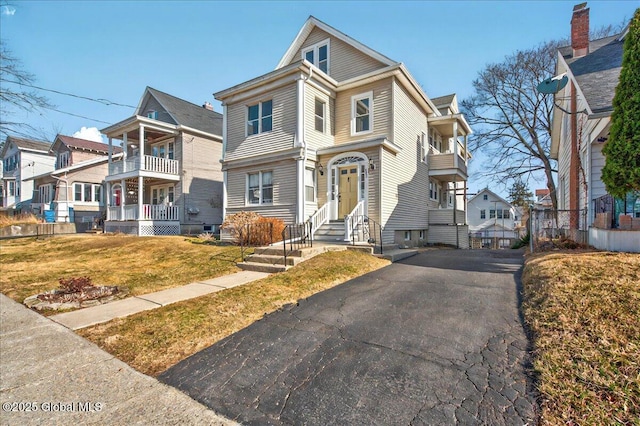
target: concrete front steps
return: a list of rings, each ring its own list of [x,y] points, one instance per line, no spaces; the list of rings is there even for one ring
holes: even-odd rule
[[[336,243],[344,243],[345,230],[344,221],[329,221],[321,226],[314,234],[314,241],[318,241]]]
[[[327,245],[321,244],[315,247],[308,247],[287,252],[286,265],[285,262],[283,245],[256,248],[253,254],[247,257],[244,262],[238,264],[239,267],[244,270],[273,273],[282,272],[287,269],[326,251],[345,250],[348,246]]]

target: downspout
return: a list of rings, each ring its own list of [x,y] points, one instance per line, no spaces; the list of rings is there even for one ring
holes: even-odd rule
[[[298,192],[298,204],[297,209],[298,223],[303,223],[304,221],[306,200],[305,199],[305,177],[306,163],[308,155],[307,145],[305,141],[305,122],[304,118],[305,114],[305,83],[313,76],[313,68],[310,66],[310,72],[308,77],[302,76],[298,81],[298,119],[296,131],[297,135],[296,145],[304,148],[303,152],[302,163],[299,163],[298,168],[298,181],[299,185]]]

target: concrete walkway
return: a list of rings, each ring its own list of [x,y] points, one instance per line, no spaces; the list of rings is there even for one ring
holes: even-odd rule
[[[63,424],[98,424],[121,425],[143,424],[166,425],[231,425],[236,423],[218,415],[179,391],[137,371],[61,325],[55,323],[0,294],[0,404],[0,424],[8,425]]]
[[[112,319],[125,317],[143,311],[154,309],[174,303],[198,297],[248,283],[266,277],[269,273],[247,271],[240,272],[161,291],[132,297],[109,303],[51,316],[48,318],[59,323],[72,330],[76,330],[112,320]]]

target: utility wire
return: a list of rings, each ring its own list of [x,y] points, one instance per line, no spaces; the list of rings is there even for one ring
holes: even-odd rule
[[[112,124],[112,123],[84,116],[59,110],[55,108],[51,107],[44,107],[44,108],[60,113],[80,118],[86,119],[92,121],[101,123],[109,125]]]
[[[112,105],[125,107],[134,109],[137,107],[131,105],[123,104],[111,101],[106,99],[100,98],[97,99],[74,94],[60,91],[52,89],[48,89],[41,87],[25,83],[16,82],[8,81],[8,82],[16,84],[23,86],[45,91],[63,95],[73,97],[90,101],[100,103],[104,105]]]

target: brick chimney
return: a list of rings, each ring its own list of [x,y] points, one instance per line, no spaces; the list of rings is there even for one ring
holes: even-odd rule
[[[573,57],[575,58],[585,56],[589,53],[589,8],[586,7],[587,3],[585,2],[574,6],[571,22],[571,44],[573,51]]]
[[[213,105],[209,102],[205,102],[202,107],[210,111],[214,111],[214,109]]]

